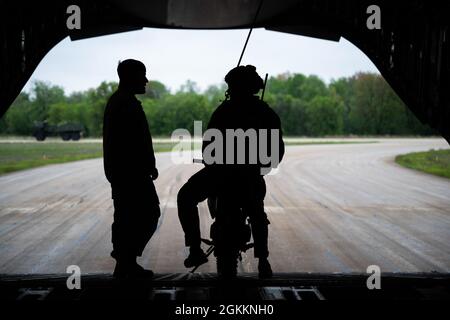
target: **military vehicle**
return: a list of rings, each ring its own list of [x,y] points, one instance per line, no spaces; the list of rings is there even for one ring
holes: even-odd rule
[[[84,131],[84,127],[82,124],[75,122],[64,122],[58,125],[52,125],[45,121],[38,121],[40,122],[35,122],[33,136],[39,141],[43,141],[49,136],[60,136],[65,141],[72,140],[76,141],[80,139]]]

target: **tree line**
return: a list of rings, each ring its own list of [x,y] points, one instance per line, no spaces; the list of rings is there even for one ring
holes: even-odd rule
[[[381,76],[373,73],[358,73],[352,76],[334,80],[327,84],[315,75],[307,76],[300,74],[285,73],[269,78],[264,99],[280,116],[284,134],[288,136],[364,135],[430,135],[435,133],[432,129],[418,121]],[[50,124],[58,125],[67,122],[79,122],[85,127],[85,136],[98,137],[102,136],[102,126],[104,109],[108,99],[118,86],[117,82],[103,82],[96,88],[66,95],[62,87],[41,81],[35,81],[29,91],[20,93],[8,111],[0,120],[0,134],[21,135],[31,135],[36,122],[45,120]],[[154,136],[169,136],[176,128],[186,128],[193,134],[193,124],[196,119],[202,121],[205,129],[211,114],[224,98],[226,84],[213,85],[201,92],[193,81],[188,81],[173,93],[163,83],[156,81],[149,82],[146,94],[138,96],[141,102]]]

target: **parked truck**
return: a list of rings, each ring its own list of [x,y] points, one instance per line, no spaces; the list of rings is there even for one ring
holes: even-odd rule
[[[80,139],[84,132],[84,127],[82,124],[74,122],[66,122],[56,125],[52,125],[45,121],[41,121],[39,122],[35,122],[33,136],[39,141],[43,141],[49,136],[60,136],[65,141],[72,140],[76,141]]]

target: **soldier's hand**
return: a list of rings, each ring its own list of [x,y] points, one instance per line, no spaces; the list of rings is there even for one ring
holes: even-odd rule
[[[158,178],[159,174],[158,170],[157,169],[156,167],[153,172],[152,171],[151,176],[152,180],[156,180]]]

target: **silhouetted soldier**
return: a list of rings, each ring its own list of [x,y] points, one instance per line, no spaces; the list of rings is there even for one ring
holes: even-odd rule
[[[160,214],[159,201],[153,181],[159,176],[155,164],[155,159],[151,136],[146,118],[140,102],[134,95],[145,93],[147,81],[145,64],[136,60],[129,59],[119,63],[117,70],[120,80],[118,89],[110,98],[107,104],[104,115],[103,136],[104,168],[107,179],[111,184],[114,207],[114,221],[112,225],[112,238],[113,250],[111,255],[116,261],[114,276],[118,278],[131,277],[152,277],[154,272],[142,268],[136,261],[137,257],[141,255],[147,243],[155,232]]]
[[[219,164],[207,165],[201,170],[192,176],[180,190],[178,194],[178,212],[180,221],[185,234],[185,244],[190,247],[190,254],[184,263],[187,268],[206,262],[206,257],[200,246],[201,242],[198,211],[197,204],[213,195],[227,194],[227,199],[234,199],[241,202],[243,208],[250,218],[255,246],[254,251],[255,257],[259,258],[258,268],[260,277],[272,277],[272,272],[268,259],[268,222],[263,203],[266,191],[265,182],[261,173],[262,163],[251,164],[246,160],[244,165],[236,164],[237,151],[235,146],[235,164]],[[224,137],[224,143],[223,158],[226,159],[226,129],[241,129],[245,131],[249,129],[279,129],[279,150],[270,150],[270,142],[268,146],[270,153],[277,152],[280,162],[284,154],[280,120],[277,114],[264,102],[256,95],[263,87],[263,81],[256,72],[255,67],[249,65],[234,68],[226,75],[225,80],[228,85],[227,98],[213,113],[207,129],[218,129]],[[204,141],[203,146],[203,152],[210,142]],[[246,145],[246,154],[248,159],[249,149]]]

